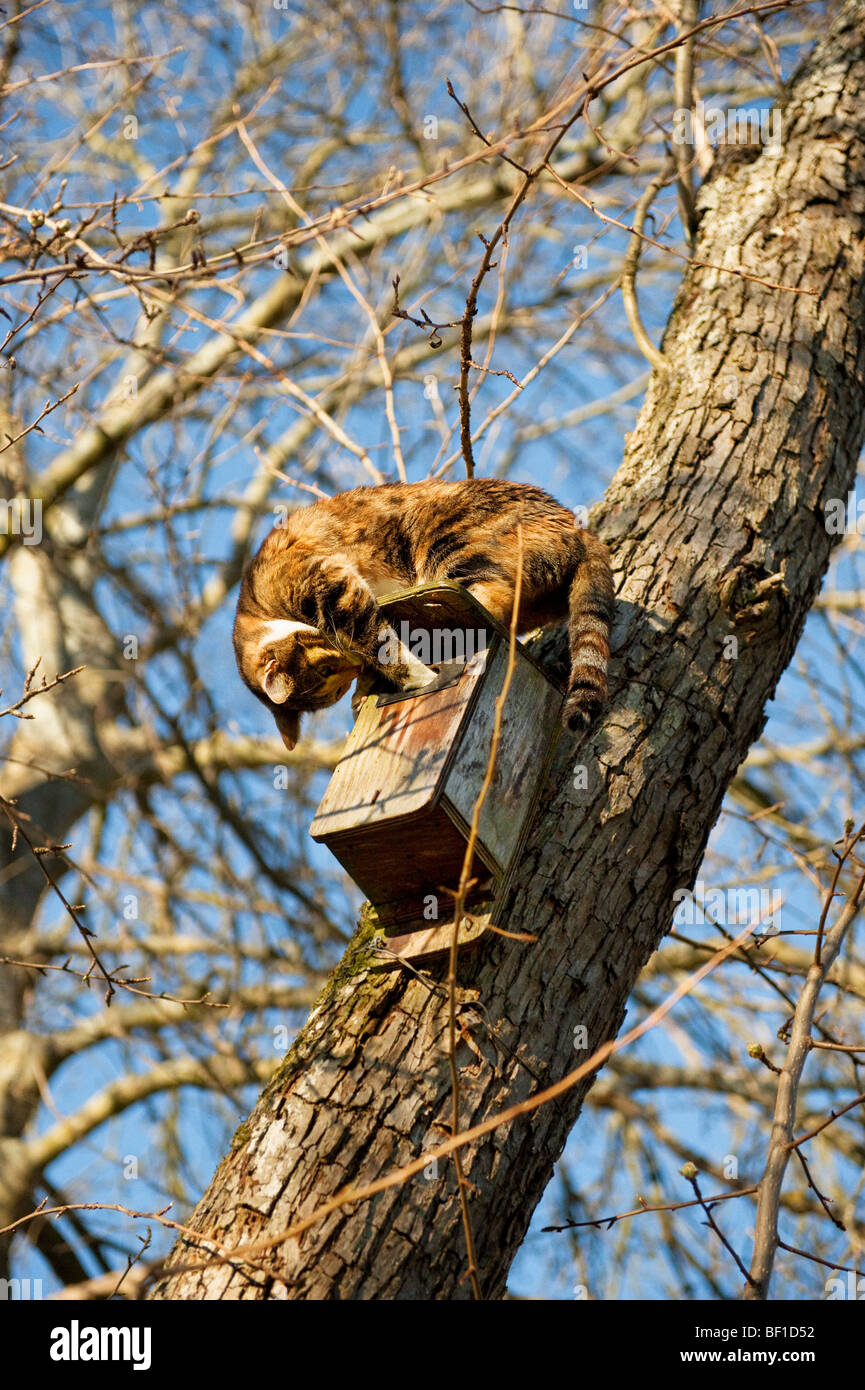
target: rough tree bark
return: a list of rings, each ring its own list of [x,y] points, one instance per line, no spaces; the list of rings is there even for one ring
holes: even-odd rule
[[[765,721],[764,708],[789,660],[831,555],[823,505],[852,488],[865,420],[865,314],[862,309],[865,212],[865,3],[850,3],[793,81],[784,110],[782,147],[720,157],[699,196],[696,259],[728,270],[688,266],[662,345],[670,370],[656,373],[622,465],[593,521],[616,557],[618,607],[612,699],[608,714],[584,742],[563,738],[510,904],[509,926],[537,934],[535,945],[498,938],[459,964],[460,995],[484,1063],[461,1044],[464,1129],[561,1077],[575,1066],[574,1026],[585,1024],[592,1049],[617,1033],[639,971],[670,925],[673,889],[692,884],[726,788]],[[369,972],[363,927],[281,1068],[223,1159],[190,1224],[230,1248],[279,1233],[348,1183],[367,1182],[440,1142],[450,1111],[445,1002],[416,978]],[[453,1166],[442,1162],[436,1179],[419,1175],[367,1202],[347,1206],[250,1266],[221,1264],[164,1278],[151,1295],[163,1298],[467,1298],[466,1257]],[[484,1296],[501,1296],[510,1264],[580,1108],[588,1083],[462,1151]],[[193,1240],[181,1238],[171,1258],[180,1265],[203,1253]],[[588,766],[588,791],[574,790],[573,767]],[[480,998],[494,1035],[470,1002]]]

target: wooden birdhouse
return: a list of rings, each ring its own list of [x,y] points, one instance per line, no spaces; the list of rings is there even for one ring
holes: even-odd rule
[[[508,661],[509,633],[461,587],[452,584],[422,586],[381,601],[381,611],[407,645],[438,673],[438,679],[418,693],[383,692],[367,695],[309,830],[314,839],[327,845],[376,908],[392,959],[429,958],[449,949],[453,928],[453,896],[460,879],[472,816],[489,764],[496,698],[502,690]],[[564,695],[518,642],[516,663],[504,708],[493,779],[482,807],[471,877],[476,880],[460,930],[460,945],[476,940],[494,919],[523,841],[552,752]]]

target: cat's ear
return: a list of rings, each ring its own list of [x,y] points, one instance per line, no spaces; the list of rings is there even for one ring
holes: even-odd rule
[[[281,705],[288,699],[291,692],[285,676],[279,669],[275,660],[271,659],[266,662],[261,679],[261,685],[264,692],[273,704]]]
[[[299,730],[300,716],[299,712],[280,708],[274,711],[275,720],[280,734],[285,745],[289,751],[293,750],[298,742],[300,729]]]

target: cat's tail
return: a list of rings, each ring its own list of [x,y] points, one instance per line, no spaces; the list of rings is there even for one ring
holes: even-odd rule
[[[571,666],[568,690],[562,716],[564,725],[573,730],[587,727],[603,706],[608,694],[607,677],[610,632],[614,606],[613,582],[608,550],[602,542],[582,529],[578,534],[582,547],[582,558],[576,570],[569,592],[569,634]]]

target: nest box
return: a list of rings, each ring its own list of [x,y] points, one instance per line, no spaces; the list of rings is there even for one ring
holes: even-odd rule
[[[408,647],[437,672],[436,680],[419,692],[374,691],[366,697],[309,831],[315,840],[326,844],[376,908],[391,959],[429,958],[449,949],[453,930],[453,900],[465,858],[469,828],[489,763],[496,698],[502,690],[508,660],[509,634],[466,590],[452,584],[421,586],[381,601],[382,612]],[[461,946],[478,939],[494,920],[523,841],[552,752],[563,698],[562,692],[518,642],[515,668],[505,704],[493,779],[483,805],[471,876],[475,881],[458,937]]]

